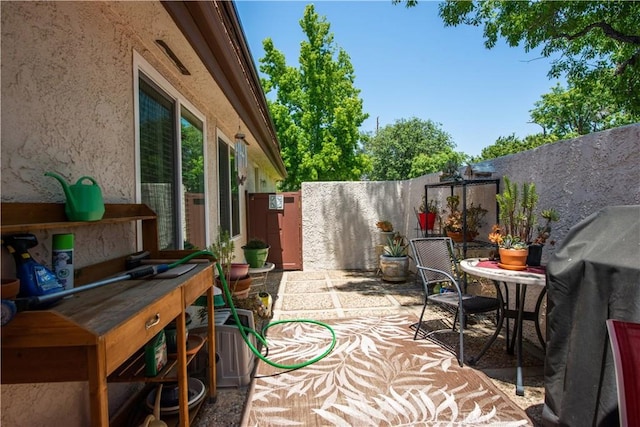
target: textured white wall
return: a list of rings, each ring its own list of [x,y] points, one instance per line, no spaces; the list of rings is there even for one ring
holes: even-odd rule
[[[74,182],[83,175],[93,176],[99,182],[106,203],[136,203],[133,51],[137,52],[207,118],[207,148],[208,186],[211,196],[210,210],[211,234],[217,233],[217,130],[232,140],[240,126],[250,144],[249,150],[250,163],[261,168],[261,176],[272,187],[276,178],[272,168],[258,152],[257,143],[172,20],[160,2],[1,2],[1,71],[2,114],[1,143],[1,185],[3,202],[64,202],[65,198],[58,182],[43,173],[47,171],[57,171]],[[1,424],[9,426],[44,426],[63,421],[65,426],[89,426],[86,383],[51,384],[1,385]],[[75,266],[80,267],[136,251],[135,226],[124,224],[75,229]],[[51,234],[71,231],[62,229],[36,234],[40,244],[31,251],[35,259],[49,263]],[[159,38],[165,40],[190,71],[192,76],[183,77],[154,41]],[[109,384],[110,412],[116,409],[125,396],[126,385]],[[15,268],[12,259],[2,250],[2,277],[14,277]],[[239,258],[242,250],[236,244]]]
[[[500,178],[506,175],[514,182],[535,182],[539,196],[538,210],[554,207],[560,214],[560,221],[553,224],[552,239],[557,241],[556,249],[572,226],[605,206],[640,204],[640,123],[543,146],[529,151],[503,157],[492,161],[496,171],[493,177]],[[416,236],[414,207],[419,206],[426,184],[438,182],[438,175],[433,174],[406,181],[386,182],[302,183],[303,246],[303,264],[305,270],[342,269],[376,269],[375,239],[377,231],[375,224],[378,219],[389,219],[394,223],[394,228],[410,238]],[[468,203],[474,201],[489,210],[480,236],[484,241],[495,218],[495,199],[493,186],[470,187]],[[547,259],[554,247],[546,244],[543,254],[543,260]],[[442,204],[449,193],[449,187],[439,191]]]

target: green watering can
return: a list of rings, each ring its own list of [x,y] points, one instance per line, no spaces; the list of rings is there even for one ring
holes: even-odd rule
[[[101,189],[93,177],[85,176],[79,178],[76,184],[70,185],[58,174],[51,172],[47,172],[43,175],[52,177],[58,180],[62,186],[66,197],[65,211],[68,221],[97,221],[103,218],[105,210]],[[90,184],[82,183],[86,180],[90,181]]]

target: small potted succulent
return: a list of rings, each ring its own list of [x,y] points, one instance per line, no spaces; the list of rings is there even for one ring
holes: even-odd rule
[[[529,246],[529,252],[527,260],[527,265],[532,266],[539,266],[541,263],[542,250],[547,240],[549,239],[551,231],[551,222],[557,222],[559,219],[559,213],[554,209],[546,209],[541,212],[540,215],[546,222],[542,225],[537,225],[537,235]],[[556,241],[550,240],[550,245],[554,245]]]
[[[376,226],[379,230],[379,236],[378,245],[384,245],[387,243],[388,239],[394,236],[393,226],[391,222],[387,220],[379,220],[376,224]]]
[[[380,269],[382,273],[382,278],[384,281],[395,282],[406,282],[408,275],[409,264],[408,245],[405,238],[398,233],[388,240],[384,248],[384,252],[380,255]]]
[[[245,259],[250,266],[250,268],[260,268],[264,266],[267,259],[270,247],[264,240],[257,238],[251,238],[242,248],[244,253]]]
[[[521,270],[526,268],[526,262],[528,254],[528,244],[515,234],[508,234],[502,226],[496,224],[492,227],[492,231],[488,237],[490,241],[498,246],[499,250],[500,261],[499,266],[506,269],[515,270]]]

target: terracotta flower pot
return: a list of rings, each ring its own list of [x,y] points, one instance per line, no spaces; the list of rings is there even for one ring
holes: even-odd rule
[[[252,278],[248,275],[240,278],[234,279],[228,279],[227,284],[233,296],[240,298],[245,298],[248,296],[248,292],[252,283]],[[222,284],[220,279],[216,277],[216,286],[222,289]]]
[[[500,261],[499,266],[506,269],[521,270],[526,268],[526,262],[528,254],[528,249],[511,249],[499,248]]]
[[[464,241],[463,234],[464,233],[460,232],[446,231],[447,237],[450,237],[453,241],[457,243],[461,243]],[[473,240],[476,236],[472,233],[467,233],[466,236],[466,241],[469,242],[473,241]]]
[[[249,267],[250,267],[248,263],[231,263],[230,268],[230,280],[234,280],[242,278],[246,276],[247,276]]]

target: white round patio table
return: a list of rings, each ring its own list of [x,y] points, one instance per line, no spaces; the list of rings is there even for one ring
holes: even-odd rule
[[[504,285],[506,296],[505,300],[504,315],[507,319],[511,318],[515,319],[513,341],[508,346],[508,351],[513,352],[514,346],[517,360],[516,373],[516,395],[524,396],[522,368],[522,360],[523,320],[529,320],[534,321],[538,337],[544,349],[545,344],[541,334],[538,318],[541,304],[546,291],[546,270],[545,266],[537,267],[529,267],[521,271],[508,270],[499,267],[497,262],[480,258],[472,258],[460,261],[460,268],[468,274],[493,280],[499,285]],[[539,286],[543,288],[539,295],[534,312],[524,310],[527,285]],[[515,284],[516,295],[515,310],[509,310],[508,283]],[[507,323],[507,341],[508,339],[508,321]]]

